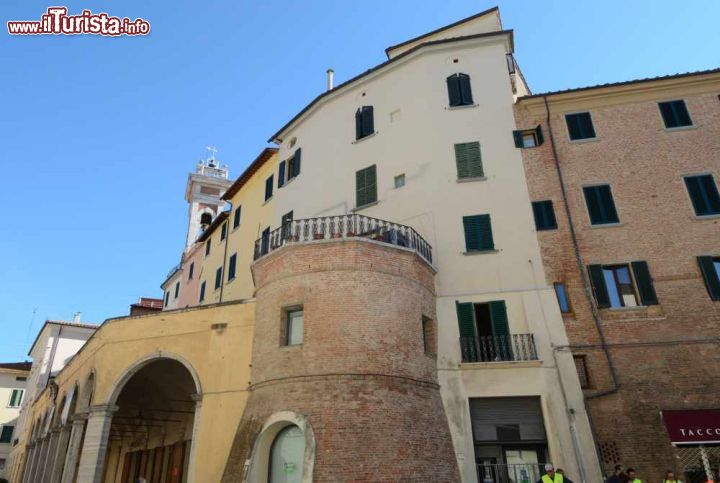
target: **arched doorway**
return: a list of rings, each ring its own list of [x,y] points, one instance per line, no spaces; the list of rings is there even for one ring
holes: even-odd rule
[[[105,468],[104,482],[133,483],[144,477],[146,482],[180,483],[188,480],[191,448],[197,401],[200,390],[195,377],[183,363],[175,359],[159,358],[144,362],[124,376],[116,388],[111,401],[117,408],[113,415],[109,433],[108,452]]]
[[[275,438],[271,447],[268,474],[268,481],[271,483],[298,483],[302,482],[303,474],[303,465],[305,449],[305,436],[301,429],[295,425],[290,425],[281,430]]]

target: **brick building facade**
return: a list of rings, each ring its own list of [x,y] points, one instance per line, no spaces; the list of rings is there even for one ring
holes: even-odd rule
[[[660,481],[663,470],[688,471],[683,479],[694,480],[692,468],[699,466],[697,451],[673,449],[660,417],[660,411],[674,409],[708,409],[720,407],[720,393],[712,388],[720,371],[720,308],[717,291],[720,244],[720,208],[716,188],[720,173],[720,70],[521,97],[514,108],[517,122],[516,143],[521,148],[548,283],[555,284],[594,430],[600,458],[606,472],[618,463],[637,468],[644,481]],[[720,453],[711,454],[710,465],[718,467]]]

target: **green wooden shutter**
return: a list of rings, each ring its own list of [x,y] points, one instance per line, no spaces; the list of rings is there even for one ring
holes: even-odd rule
[[[377,195],[376,172],[376,165],[367,168],[366,179],[366,193],[367,203],[373,203],[377,201]]]
[[[360,170],[356,172],[356,207],[365,206],[367,203],[365,195],[365,170]]]
[[[472,93],[470,81],[470,76],[466,74],[459,74],[459,83],[461,99],[461,105],[472,105],[473,103]]]
[[[631,263],[632,268],[635,280],[642,305],[657,305],[658,302],[651,275],[650,274],[647,262],[643,261],[636,261]]]
[[[476,332],[473,307],[473,303],[462,303],[456,302],[456,308],[458,320],[460,337],[465,338],[473,338],[476,336]]]
[[[377,199],[376,169],[376,165],[374,165],[356,172],[356,206],[359,207],[369,204],[374,203]]]
[[[720,300],[720,280],[714,266],[713,256],[698,256],[697,260],[700,267],[707,290],[711,300]]]
[[[490,219],[490,215],[483,215],[463,216],[463,224],[465,236],[466,247],[466,251],[494,250],[494,244]]]
[[[459,179],[468,178],[483,177],[484,175],[481,156],[480,143],[478,142],[470,142],[468,143],[460,143],[454,145],[458,177]]]
[[[541,125],[539,125],[535,128],[536,140],[536,145],[539,146],[543,144],[544,142],[544,138]]]
[[[203,281],[200,287],[199,302],[203,302],[205,298],[206,283],[207,282]]]
[[[513,136],[515,147],[519,148],[523,148],[524,147],[523,142],[523,135],[522,131],[518,130],[514,130],[513,132]]]
[[[285,181],[286,161],[283,161],[279,163],[278,177],[278,188],[284,187]]]
[[[610,300],[604,278],[603,270],[601,265],[588,265],[587,270],[598,308],[606,308],[610,307]]]
[[[446,79],[448,91],[449,101],[449,106],[458,106],[462,103],[460,91],[460,82],[456,73]]]
[[[355,114],[356,134],[356,139],[361,139],[362,137],[362,116],[361,109],[358,109]]]
[[[301,148],[299,148],[295,151],[294,155],[293,170],[292,176],[295,177],[299,175],[300,174],[301,164]]]
[[[363,106],[361,118],[362,118],[362,127],[361,125],[362,133],[362,137],[364,137],[374,133],[374,111],[373,106]]]
[[[506,306],[505,301],[491,301],[489,305],[491,320],[491,325],[493,333],[496,356],[503,360],[513,360],[512,340],[509,328]]]

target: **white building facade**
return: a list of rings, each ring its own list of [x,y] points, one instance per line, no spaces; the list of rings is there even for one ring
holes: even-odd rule
[[[27,378],[29,374],[30,362],[25,363],[0,363],[0,478],[6,478],[9,458],[15,436],[14,430],[17,425],[21,405],[24,398]]]
[[[600,469],[572,354],[563,348],[568,342],[554,289],[546,284],[520,152],[513,143],[515,97],[529,93],[513,57],[513,31],[503,31],[496,8],[386,50],[390,60],[319,96],[269,140],[279,145],[280,169],[273,175],[276,227],[287,220],[356,214],[411,226],[432,245],[436,277],[438,344],[437,362],[443,397],[463,482],[483,481],[503,472],[516,481],[537,481],[542,463],[552,462],[575,481],[601,482]]]

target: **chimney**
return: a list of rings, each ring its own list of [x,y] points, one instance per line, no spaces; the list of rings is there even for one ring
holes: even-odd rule
[[[73,317],[73,323],[78,324],[80,323],[81,319],[81,312],[76,312]]]
[[[333,69],[328,69],[327,72],[327,91],[328,91],[332,90],[334,86],[333,83],[334,77],[334,73]]]

